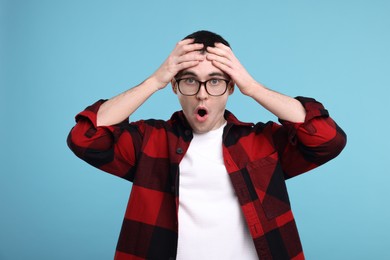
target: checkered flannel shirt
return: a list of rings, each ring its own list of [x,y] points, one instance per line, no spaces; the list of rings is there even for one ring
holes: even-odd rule
[[[146,120],[130,123],[127,120],[117,125],[96,127],[96,115],[100,105],[105,101],[100,100],[77,115],[76,122],[68,137],[68,146],[79,157],[95,167],[125,179],[133,183],[130,197],[119,237],[115,255],[116,260],[135,259],[176,259],[178,233],[178,213],[180,162],[187,150],[192,138],[192,131],[181,111],[173,114],[170,120]],[[346,144],[346,135],[331,118],[321,103],[309,98],[296,97],[304,106],[307,113],[304,123],[295,123],[279,120],[281,124],[273,122],[252,124],[239,122],[231,112],[225,111],[227,123],[223,133],[223,158],[253,241],[260,259],[304,259],[304,255],[293,215],[291,211],[285,180],[312,169],[330,160],[339,154]]]

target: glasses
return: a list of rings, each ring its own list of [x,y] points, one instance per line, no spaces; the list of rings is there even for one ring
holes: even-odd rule
[[[196,95],[199,91],[202,84],[205,86],[205,89],[207,93],[211,96],[220,96],[224,94],[227,90],[228,85],[230,81],[230,80],[221,79],[217,78],[213,78],[205,81],[200,81],[193,78],[181,78],[183,79],[178,79],[176,80],[178,88],[181,94],[187,96],[192,96]]]

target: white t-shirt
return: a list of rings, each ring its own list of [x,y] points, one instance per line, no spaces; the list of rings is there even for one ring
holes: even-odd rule
[[[179,209],[179,228],[177,260],[220,259],[240,259],[244,260],[258,259],[254,245],[244,220],[239,204],[224,164],[222,152],[222,135],[225,124],[220,128],[204,134],[195,134],[187,152],[180,164]]]

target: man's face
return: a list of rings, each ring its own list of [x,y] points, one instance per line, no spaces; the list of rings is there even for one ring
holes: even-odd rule
[[[233,87],[234,83],[229,83],[228,89],[222,96],[212,96],[207,93],[204,84],[202,84],[197,94],[193,96],[186,96],[179,92],[175,79],[172,82],[173,90],[177,95],[185,116],[190,125],[195,133],[205,133],[211,130],[217,129],[225,123],[224,113],[228,97],[233,91]],[[229,79],[227,75],[219,69],[214,66],[209,60],[205,59],[196,66],[182,71],[177,75],[177,79],[186,78],[192,78],[200,81],[204,81],[215,78],[222,79]]]

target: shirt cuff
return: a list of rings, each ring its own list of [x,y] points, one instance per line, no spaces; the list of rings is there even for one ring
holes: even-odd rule
[[[278,120],[281,124],[286,125],[297,125],[299,126],[303,124],[304,125],[310,122],[313,118],[320,117],[329,117],[329,113],[328,112],[321,103],[312,98],[297,96],[299,97],[295,97],[303,106],[306,112],[306,114],[304,122],[300,123],[295,123],[281,119],[279,118]]]
[[[113,136],[115,141],[117,140],[122,132],[123,126],[128,124],[128,119],[125,120],[118,124],[107,126],[97,126],[97,113],[100,107],[103,103],[107,101],[108,100],[102,99],[101,99],[89,106],[83,111],[76,115],[75,119],[77,124],[80,120],[87,121],[88,121],[91,126],[88,131],[85,132],[85,136],[89,138],[90,138],[95,135],[98,131],[103,131],[111,133]]]
[[[284,126],[288,128],[289,138],[290,142],[296,143],[296,137],[298,129],[302,127],[307,133],[312,135],[316,133],[317,131],[313,124],[311,123],[313,119],[318,118],[326,118],[330,116],[328,112],[321,103],[312,98],[299,96],[295,97],[303,106],[306,112],[306,114],[304,122],[296,123],[285,120],[279,118],[278,121]]]

